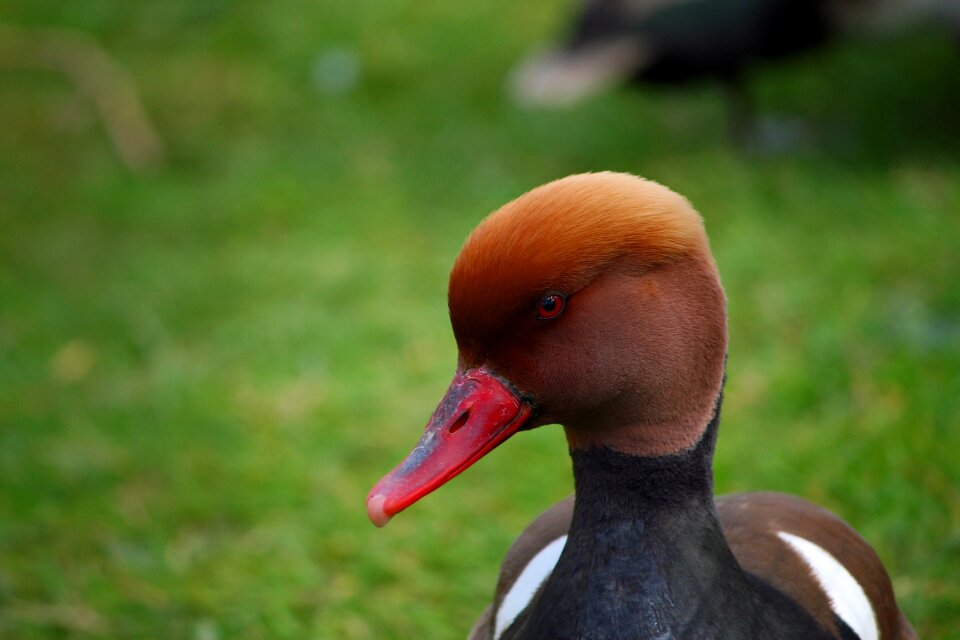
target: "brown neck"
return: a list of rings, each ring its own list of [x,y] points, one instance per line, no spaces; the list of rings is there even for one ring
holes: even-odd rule
[[[618,384],[618,392],[601,405],[567,416],[562,420],[571,450],[605,447],[630,455],[661,456],[689,449],[698,442],[711,418],[723,381],[727,340],[725,299],[713,261],[706,255],[663,266],[637,277],[615,279],[604,286],[615,290],[604,292],[603,298],[617,302],[610,314],[622,314],[625,308],[631,317],[618,319],[632,330],[618,350],[618,357],[629,364],[629,370],[612,369],[611,382]]]

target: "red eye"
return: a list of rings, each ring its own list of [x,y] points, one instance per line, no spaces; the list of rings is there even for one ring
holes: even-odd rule
[[[550,293],[541,298],[538,305],[538,318],[546,320],[556,318],[562,313],[565,306],[566,297],[560,293]]]

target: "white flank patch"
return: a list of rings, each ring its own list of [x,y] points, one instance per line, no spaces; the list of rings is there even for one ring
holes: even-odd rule
[[[864,591],[857,581],[837,559],[821,547],[803,538],[784,532],[778,532],[778,536],[800,555],[809,566],[830,600],[833,610],[863,640],[878,640],[879,634],[873,609]]]
[[[497,611],[494,636],[494,640],[497,640],[527,606],[544,580],[551,574],[559,558],[567,540],[567,536],[563,535],[550,543],[539,551],[524,568],[502,601]]]

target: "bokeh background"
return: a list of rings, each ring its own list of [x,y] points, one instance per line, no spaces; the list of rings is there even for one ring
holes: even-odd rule
[[[716,463],[717,490],[775,489],[799,494],[836,510],[874,544],[890,570],[899,599],[923,638],[960,638],[960,46],[941,25],[921,25],[878,37],[851,38],[782,63],[759,65],[748,78],[761,112],[803,120],[821,135],[785,154],[760,155],[742,152],[728,137],[720,87],[709,81],[678,89],[619,90],[563,111],[524,111],[504,98],[504,77],[523,52],[560,32],[569,2],[342,0],[280,2],[79,0],[0,1],[0,636],[7,638],[450,638],[463,636],[489,599],[503,552],[529,519],[572,490],[564,440],[557,427],[522,435],[380,531],[369,525],[362,504],[367,489],[411,447],[453,372],[456,356],[444,306],[447,270],[467,232],[489,211],[535,185],[574,172],[614,168],[654,178],[688,196],[705,217],[730,300],[731,335],[727,397]],[[131,86],[157,136],[144,133],[128,98]]]

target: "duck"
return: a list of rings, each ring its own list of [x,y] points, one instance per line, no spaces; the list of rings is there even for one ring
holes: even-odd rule
[[[623,84],[677,86],[704,79],[720,81],[728,108],[728,127],[734,138],[748,145],[796,135],[787,129],[777,133],[775,123],[758,120],[745,75],[759,63],[778,60],[811,51],[847,35],[884,33],[921,21],[936,21],[950,25],[960,34],[960,0],[931,0],[923,2],[908,0],[586,0],[580,3],[565,35],[555,44],[535,50],[522,57],[509,74],[506,87],[514,102],[525,107],[566,107]]]
[[[451,270],[448,291],[449,314],[458,353],[454,377],[410,454],[373,486],[366,499],[367,517],[378,527],[458,475],[519,432],[560,424],[566,437],[573,468],[574,494],[543,512],[518,537],[504,557],[492,601],[470,630],[469,640],[593,639],[680,640],[907,640],[917,637],[897,604],[890,579],[877,554],[853,528],[830,511],[797,497],[770,491],[714,496],[712,460],[719,427],[727,358],[726,298],[701,216],[684,197],[655,182],[625,173],[597,172],[569,176],[535,188],[488,215],[468,237]]]
[[[509,83],[511,94],[519,103],[532,106],[561,106],[574,103],[607,88],[627,82],[639,84],[678,84],[701,78],[718,78],[733,85],[751,64],[763,59],[773,59],[812,49],[824,42],[833,29],[832,12],[828,11],[829,0],[588,0],[580,4],[565,36],[554,46],[527,55],[512,72]]]

